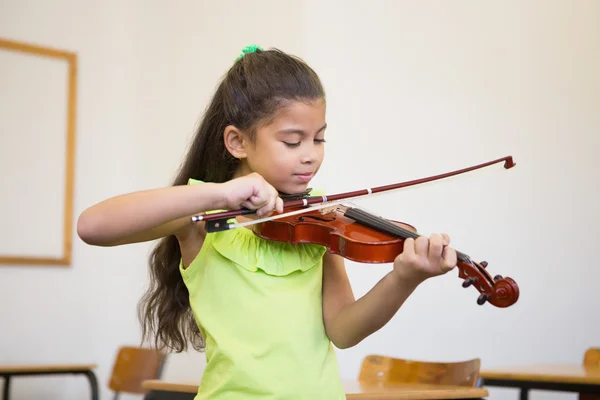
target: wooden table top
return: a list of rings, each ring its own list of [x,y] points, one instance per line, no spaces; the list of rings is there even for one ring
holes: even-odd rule
[[[490,395],[486,389],[461,386],[452,386],[432,384],[393,384],[389,383],[383,384],[364,382],[356,380],[346,380],[342,382],[347,399],[374,400],[382,399],[407,400],[433,399],[440,400],[451,399],[484,398]]]
[[[439,400],[451,399],[482,398],[489,396],[488,390],[482,388],[478,388],[455,386],[433,385],[421,384],[384,384],[361,382],[357,380],[346,380],[342,381],[344,389],[348,399],[373,400],[377,399],[402,400],[434,399]],[[146,380],[142,385],[145,389],[175,392],[196,393],[198,389],[198,383],[187,383],[157,380]]]
[[[485,369],[480,372],[480,376],[484,379],[495,379],[525,381],[554,382],[584,384],[595,384],[600,385],[600,368],[586,368],[582,366],[565,364],[541,364],[537,365],[530,365]]]
[[[0,365],[0,374],[21,373],[54,373],[76,371],[87,371],[98,367],[94,364],[18,364],[16,365]]]

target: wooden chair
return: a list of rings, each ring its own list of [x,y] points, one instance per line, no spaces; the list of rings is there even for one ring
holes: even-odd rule
[[[429,362],[409,360],[377,355],[368,355],[363,361],[359,377],[360,381],[383,383],[417,383],[447,385],[454,385],[472,387],[478,386],[480,366],[481,363],[479,358],[458,362]]]
[[[584,368],[600,368],[600,347],[595,348],[594,347],[588,348],[584,355],[583,364]],[[579,400],[600,400],[600,395],[583,393],[579,393]]]
[[[114,392],[114,400],[118,399],[120,393],[139,394],[145,394],[146,390],[142,386],[142,382],[149,379],[158,379],[160,376],[166,355],[162,352],[158,351],[154,349],[137,347],[123,346],[119,350],[115,360],[109,384],[109,388]]]

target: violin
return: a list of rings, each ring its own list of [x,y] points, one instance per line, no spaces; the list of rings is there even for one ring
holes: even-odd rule
[[[358,197],[414,185],[453,176],[504,161],[504,169],[510,169],[516,165],[510,155],[493,161],[451,172],[406,182],[326,196],[308,196],[308,191],[284,202],[284,213],[240,223],[228,223],[228,219],[240,215],[253,214],[254,210],[244,209],[192,216],[192,222],[206,221],[206,232],[214,232],[252,225],[254,234],[264,239],[292,243],[310,243],[325,246],[329,252],[360,263],[391,263],[403,250],[404,241],[409,238],[416,238],[420,236],[414,226],[403,222],[386,219],[361,209],[341,204],[348,198]],[[499,275],[491,276],[486,269],[488,265],[487,261],[475,262],[468,255],[457,250],[457,261],[458,277],[462,279],[464,288],[473,287],[480,293],[476,303],[481,306],[487,302],[499,308],[506,308],[516,303],[519,297],[519,287],[512,278]]]

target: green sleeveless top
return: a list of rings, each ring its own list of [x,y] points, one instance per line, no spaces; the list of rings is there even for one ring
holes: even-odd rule
[[[292,400],[345,399],[333,347],[325,332],[322,316],[322,258],[326,249],[321,246],[309,244],[290,244],[260,239],[248,228],[242,227],[220,232],[208,233],[200,252],[185,270],[180,262],[180,271],[189,293],[190,305],[200,330],[206,341],[206,365],[195,400],[280,399]],[[189,185],[203,182],[190,179]]]

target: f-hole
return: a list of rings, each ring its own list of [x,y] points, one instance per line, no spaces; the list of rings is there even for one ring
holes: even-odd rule
[[[336,219],[335,216],[330,218],[331,219],[327,219],[323,217],[311,216],[302,216],[298,218],[302,222],[306,219],[312,219],[323,222],[330,222],[335,220]]]

